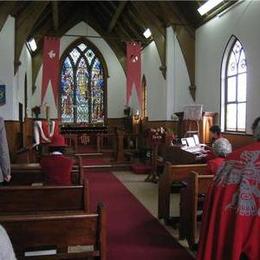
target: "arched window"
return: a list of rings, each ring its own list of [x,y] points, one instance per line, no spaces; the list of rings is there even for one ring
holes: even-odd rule
[[[102,56],[96,48],[91,43],[84,40],[79,40],[70,47],[68,49],[63,56],[61,66],[60,93],[60,118],[63,123],[75,123],[98,124],[104,124],[106,112],[106,82],[107,74],[105,68],[104,60]]]
[[[226,131],[239,132],[246,132],[246,115],[247,93],[247,65],[245,53],[242,45],[238,39],[234,36],[232,36],[226,48],[223,59],[222,64],[222,76],[221,111],[221,122],[222,130]]]

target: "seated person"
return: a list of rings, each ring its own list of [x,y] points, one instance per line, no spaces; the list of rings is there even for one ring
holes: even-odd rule
[[[211,134],[212,138],[211,141],[211,146],[213,146],[214,142],[220,138],[223,138],[220,127],[218,125],[214,125],[212,126],[211,126],[209,130]],[[207,146],[206,148],[205,146],[205,148],[207,152],[206,161],[212,160],[212,159],[216,158],[216,155],[213,150],[212,147]]]
[[[217,171],[224,162],[226,156],[232,152],[232,147],[229,141],[225,138],[221,137],[222,138],[219,138],[214,142],[212,146],[213,152],[216,157],[216,158],[207,161],[207,174],[210,174],[215,175]]]
[[[48,147],[50,154],[51,155],[45,156],[41,159],[40,164],[44,173],[46,174],[46,181],[48,185],[72,185],[71,178],[71,173],[73,164],[73,160],[64,156],[63,153],[64,153],[64,149],[66,146],[64,137],[61,135],[55,135],[52,140],[52,142]]]
[[[16,258],[11,242],[7,233],[4,228],[0,225],[0,260],[16,260]]]
[[[259,196],[260,198],[260,187],[259,183],[260,177],[260,116],[254,122],[252,126],[253,133],[257,142],[250,144],[235,151],[228,155],[223,166],[217,173],[208,191],[204,208],[199,243],[199,247],[197,256],[197,260],[232,260],[247,259],[249,260],[260,259],[259,241],[260,213]]]

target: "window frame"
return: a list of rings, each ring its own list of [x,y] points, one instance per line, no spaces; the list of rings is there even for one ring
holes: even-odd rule
[[[232,35],[229,40],[227,44],[223,55],[221,69],[221,110],[220,108],[221,114],[220,112],[221,118],[221,128],[222,132],[237,134],[246,134],[247,126],[246,128],[247,118],[248,87],[247,80],[246,83],[246,97],[245,101],[238,101],[238,79],[239,75],[246,74],[246,80],[247,78],[248,72],[247,68],[245,72],[238,72],[232,76],[228,75],[228,67],[230,58],[234,47],[237,41],[239,42],[241,46],[244,53],[245,53],[245,50],[242,43],[241,42],[236,36]],[[227,129],[227,105],[229,104],[236,104],[236,130],[233,130]],[[238,130],[238,105],[244,103],[246,107],[245,118],[245,130],[243,131]],[[235,101],[228,101],[228,79],[232,77],[235,77],[236,83],[235,85],[236,89],[236,96]],[[246,63],[247,63],[246,54],[245,56]]]

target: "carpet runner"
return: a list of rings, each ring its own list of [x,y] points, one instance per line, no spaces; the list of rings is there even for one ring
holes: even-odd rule
[[[186,252],[163,227],[156,218],[152,216],[149,212],[125,187],[111,172],[92,172],[86,171],[86,176],[89,180],[90,192],[90,205],[92,210],[94,211],[98,202],[103,202],[107,211],[107,223],[108,245],[107,260],[113,260],[175,260],[173,259],[189,260],[194,258]]]

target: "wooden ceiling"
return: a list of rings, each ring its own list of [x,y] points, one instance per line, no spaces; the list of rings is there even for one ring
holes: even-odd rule
[[[125,42],[133,39],[141,42],[144,47],[152,40],[154,40],[158,50],[162,64],[158,64],[164,76],[166,75],[166,27],[171,26],[175,31],[183,53],[187,66],[191,82],[194,85],[194,76],[195,30],[207,20],[217,14],[218,10],[201,18],[196,9],[205,1],[11,1],[0,1],[0,31],[9,14],[15,18],[15,73],[19,65],[19,59],[24,43],[31,38],[35,38],[38,46],[37,50],[33,55],[33,79],[34,81],[42,60],[43,37],[46,35],[60,37],[65,34],[68,30],[81,21],[85,21],[102,36],[111,47],[124,69],[125,59]],[[143,35],[145,28],[150,28],[153,37],[147,40]],[[221,8],[222,11],[236,1],[225,1]]]

